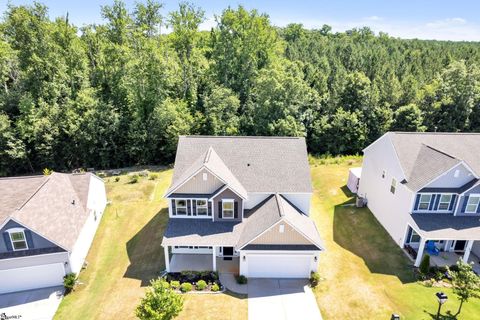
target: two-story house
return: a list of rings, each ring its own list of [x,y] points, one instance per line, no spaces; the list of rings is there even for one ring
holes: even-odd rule
[[[475,263],[475,270],[480,270],[478,265],[480,254],[480,171],[480,134],[468,133],[423,133],[389,132],[374,142],[364,150],[363,166],[358,195],[365,198],[369,208],[399,246],[408,248],[415,260],[415,266],[419,266],[423,255],[427,252],[431,255],[436,265],[455,263],[458,258]],[[442,258],[435,258],[440,254]]]
[[[227,269],[249,277],[309,277],[310,272],[317,270],[319,253],[324,249],[315,224],[309,217],[312,188],[305,139],[290,137],[232,137],[180,136],[178,144],[172,182],[165,195],[169,205],[169,222],[162,242],[165,252],[166,271],[177,272],[188,270],[213,270],[223,272]]]
[[[68,273],[73,272],[77,273],[81,270],[106,205],[106,194],[103,180],[91,173],[79,174],[64,174],[55,172],[48,176],[11,177],[0,178],[0,294],[10,292],[63,285],[63,277]]]

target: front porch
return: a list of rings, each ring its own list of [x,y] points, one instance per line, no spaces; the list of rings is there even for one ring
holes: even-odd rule
[[[170,272],[195,271],[217,271],[220,273],[228,273],[239,274],[239,257],[232,257],[231,260],[226,260],[222,257],[215,257],[216,270],[215,270],[212,256],[207,254],[172,254],[170,260]]]
[[[432,265],[439,267],[449,266],[454,265],[458,262],[458,260],[463,258],[463,254],[454,252],[439,252],[438,256],[433,255],[429,258]],[[474,253],[470,253],[469,260],[468,258],[468,263],[472,264],[473,269],[476,273],[480,275],[480,261],[478,257]]]

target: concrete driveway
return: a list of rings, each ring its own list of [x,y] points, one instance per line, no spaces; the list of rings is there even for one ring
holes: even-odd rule
[[[63,296],[63,286],[59,286],[18,292],[5,294],[0,294],[0,319],[6,319],[39,320],[48,320],[52,319],[60,303]]]
[[[272,279],[248,278],[248,316],[249,320],[279,319],[290,320],[298,319],[307,320],[321,320],[322,318],[312,291],[308,286],[308,279]]]

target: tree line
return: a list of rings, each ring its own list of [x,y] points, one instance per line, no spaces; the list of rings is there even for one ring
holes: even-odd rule
[[[319,29],[307,30],[300,24],[291,24],[283,28],[273,27],[267,15],[241,7],[225,9],[216,19],[216,26],[209,31],[199,31],[199,25],[205,21],[204,10],[188,2],[182,2],[174,12],[165,13],[160,2],[149,0],[138,4],[130,11],[121,0],[100,8],[104,23],[78,27],[69,22],[68,15],[51,20],[46,7],[39,3],[17,6],[9,5],[0,23],[0,175],[34,172],[46,167],[61,170],[83,167],[109,168],[137,164],[170,164],[174,157],[178,135],[194,134],[213,135],[281,135],[306,137],[309,151],[314,154],[355,154],[388,130],[409,131],[480,131],[480,43],[397,39],[382,33],[374,34],[368,27],[333,33],[328,24]]]

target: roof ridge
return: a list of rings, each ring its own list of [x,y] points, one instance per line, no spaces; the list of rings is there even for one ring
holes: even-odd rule
[[[422,142],[422,145],[432,150],[442,154],[449,157],[453,159],[461,160],[463,159],[458,159],[458,158],[445,152],[433,147]]]
[[[222,136],[202,135],[181,135],[178,137],[185,138],[226,138],[253,139],[290,139],[295,140],[300,139],[304,139],[304,137],[300,137],[282,136]]]
[[[41,183],[41,185],[25,200],[23,204],[18,207],[17,210],[21,210],[35,195],[39,192],[48,181],[50,181],[51,176],[47,176],[47,177],[43,183]]]
[[[284,217],[285,215],[283,205],[282,205],[280,200],[279,195],[278,193],[275,193],[275,198],[279,211],[280,217]]]

